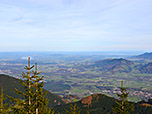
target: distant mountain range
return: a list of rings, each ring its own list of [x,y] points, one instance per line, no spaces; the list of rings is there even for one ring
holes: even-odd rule
[[[140,55],[134,56],[132,58],[145,59],[147,59],[152,60],[152,52],[148,53],[148,52],[145,53]]]
[[[118,73],[129,73],[131,72],[136,73],[140,73],[147,74],[152,73],[152,62],[148,63],[137,63],[133,61],[121,58],[117,58],[115,59],[108,59],[97,61],[89,66],[89,67],[93,68],[97,68],[103,73],[108,73],[108,72],[113,74]]]
[[[97,69],[96,68],[102,72],[100,73],[107,73],[109,72],[114,74],[115,73],[130,73],[132,72],[137,73],[141,73],[152,74],[152,62],[144,63],[137,63],[133,61],[121,58],[117,58],[113,59],[108,59],[97,61],[86,67],[88,67],[93,69]],[[90,114],[105,114],[109,113],[112,114],[112,110],[111,110],[116,99],[113,98],[105,95],[103,94],[93,94],[93,95],[86,97],[79,101],[75,102],[77,106],[81,109],[81,114],[86,114],[87,110],[89,110]],[[14,88],[16,88],[19,90],[24,90],[24,89],[21,85],[19,80],[10,76],[6,75],[0,74],[0,87],[3,86],[4,90],[4,94],[8,94],[10,96],[17,98],[23,98],[20,96],[15,93]],[[49,106],[52,106],[55,110],[55,114],[59,114],[57,113],[60,112],[60,114],[66,114],[66,111],[64,110],[70,110],[70,106],[73,105],[74,105],[74,103],[70,103],[66,104],[65,100],[57,95],[54,94],[49,92],[47,96],[49,100]],[[149,102],[143,102],[143,101],[136,103],[134,103],[135,107],[135,111],[130,113],[133,114],[137,113],[140,114],[152,114],[152,100],[147,101]],[[136,58],[147,59],[152,60],[152,53],[146,53],[141,55],[135,56],[133,57]]]
[[[124,72],[128,73],[132,71],[132,66],[134,66],[134,62],[124,59],[120,58],[121,59],[107,59],[95,62],[96,63],[92,65],[96,67],[100,67],[100,70],[104,72],[106,71],[109,72],[113,73],[117,72],[122,73],[120,72]]]

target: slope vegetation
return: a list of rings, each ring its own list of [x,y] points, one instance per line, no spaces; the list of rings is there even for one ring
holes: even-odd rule
[[[76,105],[80,108],[81,112],[80,114],[86,114],[89,109],[90,114],[105,114],[109,113],[112,114],[112,108],[114,104],[116,99],[115,99],[111,97],[109,97],[103,94],[94,94],[92,95],[87,97],[77,102],[75,102]],[[152,108],[150,103],[148,102],[142,102],[138,103],[133,103],[135,107],[135,109],[132,113],[131,111],[131,114],[139,113],[137,114],[151,114],[152,112]],[[59,112],[62,114],[65,114],[67,109],[69,111],[70,111],[70,107],[75,105],[74,104],[74,103],[71,103],[69,104],[57,106],[56,105],[55,110],[56,114]],[[132,103],[131,101],[130,103]]]
[[[6,94],[15,98],[22,98],[22,96],[16,94],[15,90],[13,89],[16,88],[21,91],[24,91],[24,87],[23,87],[18,79],[8,76],[9,75],[0,74],[0,87],[3,86],[4,92],[4,94]],[[62,104],[66,104],[65,103],[62,99],[62,98],[56,95],[49,92],[48,91],[47,97],[49,100],[49,106],[54,106]]]
[[[143,54],[132,57],[133,58],[143,59],[147,59],[152,60],[152,52],[148,53],[148,52],[144,53]]]
[[[132,67],[134,66],[134,62],[124,59],[120,58],[121,59],[107,59],[95,62],[95,64],[91,65],[95,67],[100,67],[100,69],[102,72],[106,72],[117,73],[117,72],[122,73],[123,72],[128,73],[132,71]]]

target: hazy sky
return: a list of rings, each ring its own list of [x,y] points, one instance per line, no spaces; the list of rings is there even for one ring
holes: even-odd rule
[[[152,51],[152,0],[0,0],[0,51],[51,51]]]

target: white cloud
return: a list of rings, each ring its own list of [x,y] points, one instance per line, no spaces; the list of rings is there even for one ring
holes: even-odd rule
[[[152,48],[149,46],[152,42],[151,38],[152,36],[152,20],[151,9],[152,2],[148,0],[143,1],[135,0],[134,1],[130,0],[93,0],[95,1],[89,0],[25,0],[21,1],[17,0],[10,1],[6,0],[0,0],[0,15],[3,15],[0,19],[0,38],[2,43],[5,43],[5,47],[12,47],[16,45],[16,48],[14,50],[22,46],[22,48],[27,45],[29,40],[31,41],[30,46],[34,45],[33,42],[37,42],[41,49],[54,49],[56,48],[60,50],[66,49],[75,50],[95,50],[114,49],[112,50],[118,49],[122,47],[126,47],[126,49],[141,49],[148,49]],[[12,44],[8,42],[11,40]],[[127,47],[132,46],[129,48]]]

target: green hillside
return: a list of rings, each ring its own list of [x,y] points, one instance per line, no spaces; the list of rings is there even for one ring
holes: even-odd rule
[[[111,97],[109,97],[103,94],[94,94],[92,95],[87,97],[81,100],[76,102],[76,104],[81,110],[81,114],[87,114],[85,113],[89,110],[90,113],[93,114],[105,114],[109,113],[112,114],[112,108],[115,101],[115,99]],[[20,83],[20,81],[18,79],[11,77],[10,76],[1,74],[0,77],[0,86],[3,86],[4,90],[4,94],[9,94],[7,95],[12,96],[16,98],[23,98],[20,96],[16,95],[16,91],[15,93],[14,88],[16,88],[20,90],[24,90]],[[65,102],[60,97],[49,92],[47,97],[49,98],[49,106],[53,106],[56,114],[59,112],[61,113],[59,114],[66,114],[66,111],[64,110],[70,110],[70,108],[71,104],[74,105],[74,103],[65,104]],[[148,114],[152,113],[152,107],[151,100],[147,101],[149,102],[144,102],[134,103],[135,107],[135,111],[131,113],[133,114],[137,112],[140,114]]]
[[[91,65],[89,66],[92,68],[97,68],[101,71],[100,72],[104,73],[108,73],[108,72],[113,74],[120,73],[136,73],[147,74],[151,74],[152,72],[152,62],[148,62],[144,64],[142,63],[138,63],[128,60],[122,58],[119,58],[115,59],[106,59],[98,61],[97,61]]]
[[[140,72],[143,73],[152,74],[152,62],[151,62],[149,63],[148,63],[144,65],[142,65],[139,69]]]
[[[86,114],[86,113],[89,109],[90,114],[106,114],[108,113],[113,114],[112,110],[113,104],[114,104],[116,99],[115,99],[111,97],[109,97],[103,94],[94,94],[92,95],[87,97],[77,102],[76,101],[76,105],[81,109],[81,114]],[[152,112],[152,107],[150,103],[148,102],[141,102],[139,103],[133,103],[135,107],[135,111],[133,112],[130,113],[132,114],[136,114],[134,113],[143,114],[151,114]],[[70,110],[70,108],[68,108],[72,105],[70,104],[74,105],[74,103],[71,103],[69,104],[57,106],[56,105],[55,110],[56,114],[59,112],[62,114],[66,114],[66,111],[64,110]],[[131,101],[130,103],[132,103]]]
[[[127,73],[131,72],[135,64],[134,63],[134,62],[121,58],[119,59],[109,59],[101,60],[96,62],[92,65],[90,66],[95,67],[101,68],[100,69],[101,72],[105,72],[118,73],[118,72],[121,73]]]
[[[140,55],[134,56],[132,58],[145,59],[147,59],[152,60],[152,52],[149,53],[147,52]]]
[[[15,98],[22,98],[22,96],[17,95],[14,89],[15,88],[16,88],[21,91],[24,91],[24,87],[21,85],[19,80],[15,78],[8,76],[9,75],[0,74],[0,87],[3,86],[4,92],[4,94],[6,94]],[[62,98],[56,95],[49,92],[48,91],[47,97],[49,100],[49,106],[55,106],[61,104],[65,104],[65,103],[62,99]]]

